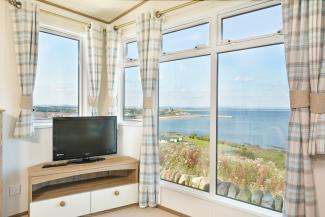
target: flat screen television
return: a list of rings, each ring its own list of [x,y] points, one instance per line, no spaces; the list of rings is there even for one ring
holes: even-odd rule
[[[100,116],[96,117],[57,117],[53,118],[53,161],[63,160],[82,159],[83,160],[105,155],[116,154],[117,150],[117,120],[116,116]]]

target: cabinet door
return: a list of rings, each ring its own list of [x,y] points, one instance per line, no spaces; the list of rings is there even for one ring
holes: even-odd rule
[[[137,184],[132,184],[105,189],[95,191],[91,192],[91,213],[93,213],[110,209],[124,206],[136,203],[138,202],[138,184],[136,183]]]
[[[90,213],[90,193],[88,192],[86,193],[76,194],[63,197],[46,200],[34,202],[30,203],[30,217],[75,217],[85,215]]]

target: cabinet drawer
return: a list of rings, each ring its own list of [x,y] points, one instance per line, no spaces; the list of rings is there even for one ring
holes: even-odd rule
[[[32,202],[30,205],[30,217],[75,217],[91,213],[90,212],[90,193],[89,192],[85,193],[77,194],[63,197],[46,200],[42,201]]]
[[[138,184],[136,183],[137,184],[132,184],[105,189],[95,191],[91,192],[91,213],[93,213],[102,211],[127,205],[137,203],[138,201]]]

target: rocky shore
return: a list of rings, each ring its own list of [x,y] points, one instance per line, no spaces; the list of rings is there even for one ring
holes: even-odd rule
[[[218,194],[224,196],[242,201],[274,210],[282,212],[283,206],[283,197],[278,195],[279,196],[274,196],[268,191],[264,192],[260,190],[251,190],[247,187],[241,188],[237,186],[230,182],[224,182],[218,179],[217,184],[217,190]],[[176,183],[194,188],[205,191],[209,192],[209,187],[210,185],[208,177],[199,177],[191,175],[183,174],[176,171],[170,170],[162,170],[160,174],[161,179],[162,179]]]

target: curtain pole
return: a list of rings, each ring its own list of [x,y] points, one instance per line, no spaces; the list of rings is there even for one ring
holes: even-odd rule
[[[9,4],[10,4],[17,8],[17,9],[21,9],[22,5],[22,3],[20,1],[16,0],[5,0],[9,2]]]
[[[205,0],[193,0],[188,2],[169,8],[165,10],[159,11],[156,12],[156,17],[161,17],[163,15],[176,10],[186,7],[190,5],[195,4],[199,2],[203,1]],[[132,21],[131,21],[124,23],[120,25],[114,26],[114,30],[117,30],[121,28],[135,24],[137,22],[134,20]]]

